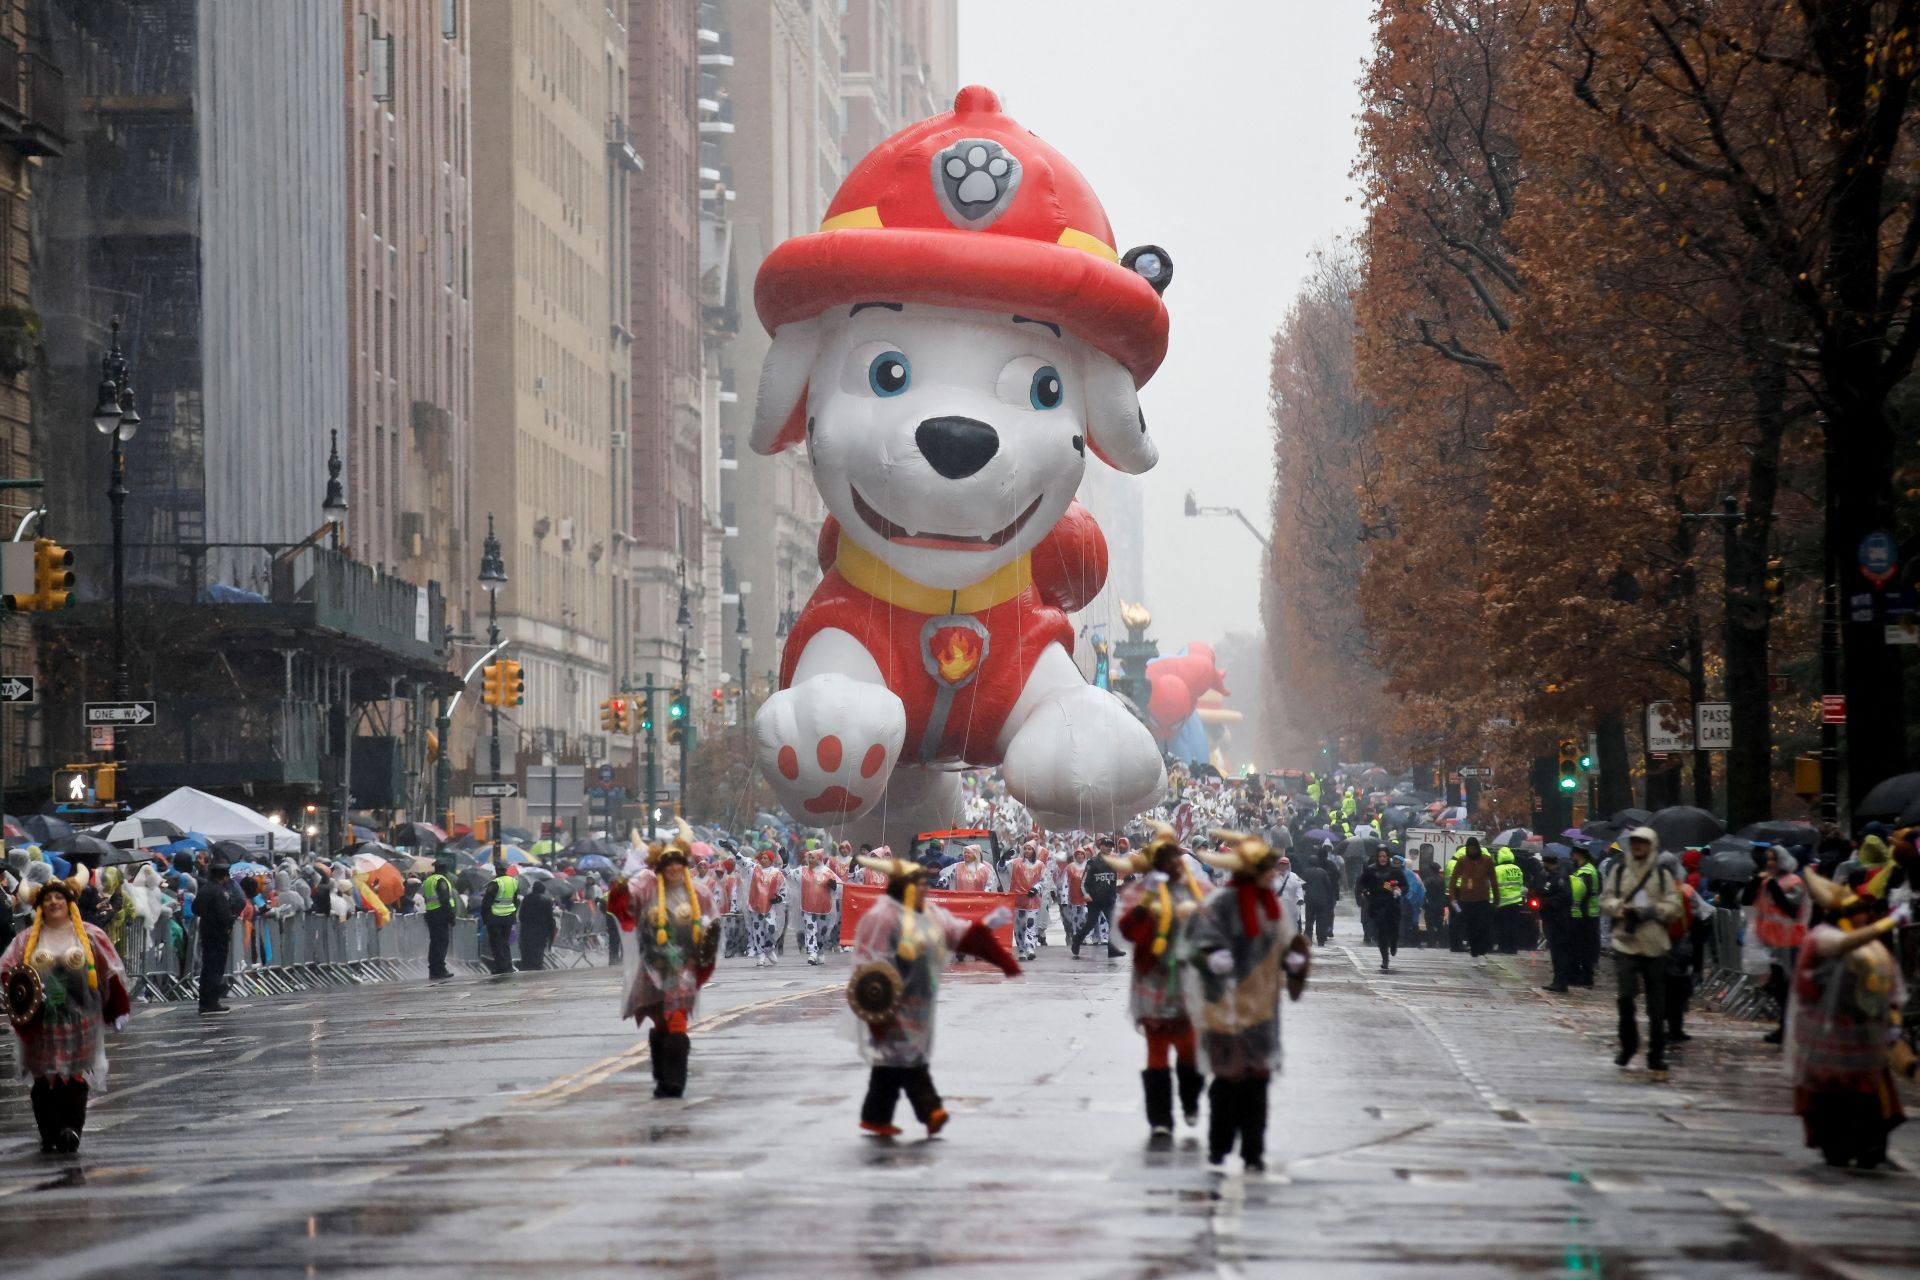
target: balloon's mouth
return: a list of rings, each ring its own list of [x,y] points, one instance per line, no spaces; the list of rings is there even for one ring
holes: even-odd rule
[[[901,546],[944,550],[977,551],[998,549],[1013,540],[1040,508],[1045,495],[1040,495],[1013,521],[998,531],[988,534],[967,534],[922,530],[911,530],[883,515],[868,502],[856,487],[849,485],[855,510],[868,527],[890,543]]]

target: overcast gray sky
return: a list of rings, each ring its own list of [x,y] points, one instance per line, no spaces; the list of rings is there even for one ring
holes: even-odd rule
[[[993,87],[1010,114],[1056,147],[1086,175],[1109,215],[1121,250],[1147,241],[1166,247],[1176,267],[1167,298],[1173,322],[1169,358],[1141,397],[1162,458],[1147,477],[1147,598],[1162,649],[1258,628],[1260,548],[1231,518],[1188,520],[1181,515],[1182,494],[1192,488],[1203,503],[1238,506],[1264,531],[1272,472],[1267,395],[1271,336],[1303,276],[1311,248],[1353,228],[1359,218],[1351,178],[1358,77],[1367,46],[1371,5],[1364,0],[1253,0],[1233,4],[1135,0],[960,0],[961,81]]]

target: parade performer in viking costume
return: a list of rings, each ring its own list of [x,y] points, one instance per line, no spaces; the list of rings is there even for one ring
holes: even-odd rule
[[[1885,1162],[1888,1134],[1905,1119],[1893,1074],[1914,1075],[1915,1056],[1899,1034],[1904,992],[1898,960],[1883,940],[1908,916],[1907,906],[1887,915],[1884,896],[1892,869],[1890,863],[1852,891],[1808,869],[1804,878],[1809,891],[1832,922],[1816,925],[1801,944],[1792,982],[1785,1044],[1795,1110],[1803,1119],[1806,1145],[1820,1148],[1828,1165],[1873,1168]]]
[[[913,862],[860,858],[863,867],[885,875],[887,896],[877,901],[860,920],[854,941],[854,970],[848,985],[848,999],[862,1025],[855,1028],[863,1057],[871,1066],[868,1089],[861,1113],[860,1129],[876,1136],[893,1137],[901,1131],[892,1122],[899,1094],[904,1091],[917,1119],[926,1126],[929,1139],[939,1133],[949,1119],[929,1072],[936,1002],[941,973],[950,950],[986,959],[1009,977],[1020,975],[1020,966],[993,934],[1012,917],[1005,907],[995,909],[983,922],[965,922],[926,900],[927,869]]]
[[[30,1097],[43,1152],[74,1152],[79,1149],[90,1093],[105,1091],[108,1067],[104,1041],[106,1028],[122,1029],[130,1013],[130,997],[122,962],[104,930],[83,921],[77,904],[86,881],[84,870],[69,879],[25,884],[19,896],[36,908],[30,926],[15,938],[0,957],[0,983],[13,1036],[18,1077],[31,1081]]]
[[[1187,923],[1187,941],[1197,988],[1194,1008],[1205,1065],[1214,1078],[1209,1091],[1209,1164],[1218,1170],[1237,1141],[1247,1172],[1263,1172],[1269,1084],[1282,1059],[1280,994],[1299,999],[1311,967],[1307,939],[1295,933],[1272,888],[1279,855],[1258,837],[1227,831],[1212,832],[1223,848],[1199,854],[1206,861],[1231,873],[1228,883],[1214,890]]]
[[[700,989],[711,977],[716,962],[718,937],[709,898],[693,882],[689,868],[692,833],[683,820],[674,841],[649,847],[645,867],[628,881],[632,917],[636,922],[638,965],[624,1000],[622,1016],[633,1018],[640,1026],[652,1019],[649,1040],[656,1097],[677,1098],[684,1093],[690,1048],[687,1029]]]
[[[1147,1115],[1153,1137],[1165,1139],[1173,1135],[1174,1070],[1168,1058],[1177,1057],[1178,1092],[1186,1124],[1196,1126],[1205,1078],[1198,1066],[1196,1040],[1181,969],[1189,920],[1204,901],[1208,890],[1190,871],[1173,828],[1155,822],[1153,837],[1144,849],[1123,856],[1107,855],[1106,859],[1121,877],[1133,877],[1119,900],[1118,928],[1132,945],[1132,975],[1129,1000],[1130,1013],[1147,1040],[1147,1067],[1141,1072]]]

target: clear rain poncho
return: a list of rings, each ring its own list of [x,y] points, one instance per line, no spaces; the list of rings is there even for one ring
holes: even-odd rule
[[[910,911],[894,897],[881,897],[861,918],[855,936],[853,959],[855,967],[876,961],[892,963],[902,979],[902,990],[893,1019],[874,1028],[854,1020],[854,1031],[863,1059],[873,1066],[914,1067],[928,1064],[931,1055],[939,980],[947,958],[971,926],[931,902],[918,911]]]
[[[1271,893],[1256,885],[1236,879],[1211,893],[1187,924],[1187,963],[1183,966],[1205,1071],[1222,1079],[1237,1080],[1278,1072],[1282,1061],[1281,1002],[1286,990],[1285,954],[1295,934],[1290,921]],[[1208,963],[1210,955],[1225,950],[1233,962],[1227,974],[1215,974]]]
[[[669,1017],[676,1013],[691,1017],[706,974],[696,966],[695,923],[705,930],[719,927],[712,917],[711,899],[696,887],[689,889],[690,877],[684,873],[674,885],[666,886],[665,921],[656,920],[656,894],[664,891],[658,874],[645,869],[629,882],[637,938],[635,966],[622,1008],[622,1017],[649,1016],[664,1027]]]

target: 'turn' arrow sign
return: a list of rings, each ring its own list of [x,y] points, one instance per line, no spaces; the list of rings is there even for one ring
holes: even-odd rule
[[[8,703],[33,704],[38,703],[36,677],[32,676],[9,676],[0,676],[0,702]]]
[[[153,724],[157,718],[157,707],[154,701],[130,701],[124,702],[84,703],[84,722],[88,727],[99,726],[144,727]]]

